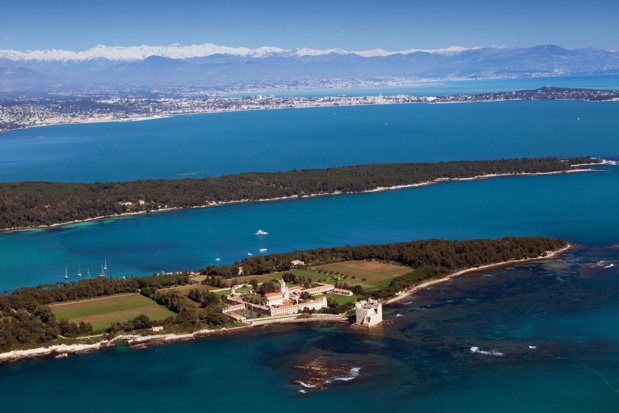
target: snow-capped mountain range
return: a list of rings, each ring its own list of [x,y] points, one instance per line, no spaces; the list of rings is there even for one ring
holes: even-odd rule
[[[165,86],[170,90],[259,90],[286,87],[301,88],[380,84],[417,80],[465,78],[469,79],[547,76],[619,74],[619,53],[590,48],[570,50],[552,45],[545,45],[528,48],[486,47],[464,47],[456,46],[433,50],[410,49],[396,52],[379,49],[360,51],[349,51],[338,49],[321,50],[305,48],[290,50],[273,47],[263,47],[256,49],[225,47],[207,43],[200,45],[139,46],[131,47],[98,46],[82,52],[58,50],[26,51],[0,50],[0,92],[14,92],[40,90],[149,87],[154,88]]]
[[[482,47],[473,47],[469,48],[458,46],[452,46],[447,48],[430,50],[418,49],[411,49],[400,51],[388,51],[381,49],[376,49],[364,51],[348,51],[340,49],[330,49],[324,50],[305,48],[290,50],[274,47],[262,47],[255,49],[251,49],[243,47],[234,47],[220,46],[209,43],[195,45],[187,45],[173,44],[165,46],[154,46],[146,45],[126,47],[98,45],[93,48],[79,52],[64,50],[36,50],[30,51],[0,50],[0,59],[6,59],[16,61],[58,61],[62,62],[73,61],[83,61],[97,59],[107,59],[113,61],[140,61],[152,56],[158,56],[178,60],[216,55],[226,55],[242,57],[261,58],[277,56],[286,57],[292,57],[315,56],[333,54],[353,54],[364,57],[383,57],[398,54],[404,55],[417,52],[433,53],[446,55],[458,53],[468,50],[480,49]]]

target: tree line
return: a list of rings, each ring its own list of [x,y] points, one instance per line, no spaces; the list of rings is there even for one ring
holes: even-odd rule
[[[187,208],[224,202],[267,199],[329,193],[353,193],[382,188],[422,183],[442,179],[470,178],[488,174],[510,174],[559,172],[574,169],[573,165],[601,162],[589,157],[566,158],[546,157],[493,160],[426,163],[375,164],[266,173],[246,173],[201,179],[191,178],[176,180],[143,180],[124,182],[90,183],[28,182],[0,183],[0,229],[20,228],[49,225],[136,212],[145,212],[168,208]]]

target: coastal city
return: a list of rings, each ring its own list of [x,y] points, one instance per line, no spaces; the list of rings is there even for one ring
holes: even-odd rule
[[[619,91],[605,90],[558,88],[548,86],[540,89],[477,94],[462,94],[446,96],[416,96],[401,94],[385,96],[379,95],[367,96],[288,97],[269,95],[261,95],[242,97],[215,96],[151,97],[125,93],[100,95],[81,92],[67,92],[60,94],[50,94],[44,97],[22,96],[0,99],[0,133],[39,126],[97,122],[124,121],[135,121],[184,114],[276,109],[331,107],[390,104],[425,104],[481,102],[516,100],[571,100],[594,101],[619,101]]]

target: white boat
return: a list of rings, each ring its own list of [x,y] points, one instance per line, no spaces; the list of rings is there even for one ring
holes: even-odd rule
[[[81,266],[80,264],[79,267],[77,275],[78,277],[82,277]]]
[[[68,275],[67,267],[65,264],[65,277],[63,278],[67,279],[69,278]]]
[[[252,256],[253,254],[250,252],[247,253],[248,256]]]
[[[89,267],[87,267],[88,278],[91,279],[91,275],[90,272]]]
[[[99,277],[105,277],[105,269],[102,265],[101,269],[102,271],[100,275],[99,273]]]
[[[259,251],[262,253],[267,252],[267,248],[261,248]]]
[[[254,234],[257,235],[268,235],[268,232],[264,231],[260,229]]]
[[[215,259],[218,263],[220,260],[219,254],[217,254],[217,257]]]
[[[103,270],[107,270],[107,263],[105,259],[104,263]]]

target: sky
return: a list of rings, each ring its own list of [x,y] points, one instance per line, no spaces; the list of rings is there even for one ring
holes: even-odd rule
[[[100,44],[110,46],[167,45],[176,43],[184,45],[211,43],[222,46],[255,48],[263,46],[273,46],[288,49],[299,48],[361,50],[380,48],[391,51],[411,49],[434,49],[457,45],[466,47],[485,46],[529,47],[545,44],[555,44],[569,49],[591,47],[614,51],[619,50],[619,0],[562,1],[526,0],[467,0],[382,0],[378,1],[356,0],[226,0],[182,0],[167,2],[148,0],[109,0],[100,2],[51,0],[3,0],[0,10],[0,49],[11,49],[20,51],[54,49],[82,51]]]

